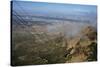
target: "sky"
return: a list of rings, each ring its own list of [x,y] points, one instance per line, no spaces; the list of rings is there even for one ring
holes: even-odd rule
[[[53,17],[60,18],[67,18],[71,19],[69,18],[73,19],[78,20],[76,19],[80,20],[85,19],[83,20],[88,20],[88,19],[93,22],[96,22],[97,16],[97,6],[93,5],[86,5],[72,4],[63,4],[59,3],[61,4],[57,3],[53,3],[39,2],[35,2],[29,1],[31,2],[26,1],[28,2],[24,1],[13,1],[13,5],[12,3],[13,9],[12,7],[13,12],[16,11],[19,15],[23,15],[30,16],[30,15],[35,16],[42,16],[51,17],[55,18]]]
[[[87,20],[87,19],[91,20],[93,25],[96,25],[96,22],[97,18],[96,20],[97,14],[97,6],[93,5],[86,5],[72,4],[63,4],[59,3],[61,4],[56,3],[52,3],[38,2],[32,2],[18,1],[14,1],[12,5],[13,6],[12,10],[15,11],[20,15],[28,15],[26,16],[30,15],[34,16],[35,15],[40,15],[45,16],[49,17],[47,16],[57,17],[64,16],[64,18],[69,17],[72,19],[75,19],[73,18],[78,17],[78,20],[83,20],[81,19]],[[76,31],[77,28],[77,30],[81,28],[82,25],[83,27],[83,24],[81,25],[80,26],[81,22],[78,26],[78,24],[73,24],[75,25],[71,24],[68,26],[74,29],[68,34],[72,33],[72,31]],[[52,27],[50,25],[50,28],[57,27],[57,25],[57,24]],[[66,25],[68,25],[67,23]],[[57,29],[59,28],[55,28]]]
[[[79,5],[75,4],[77,5],[73,4],[59,4],[55,3],[57,4],[53,3],[48,3],[34,2],[28,2],[20,1],[16,1],[14,2],[13,3],[13,10],[18,11],[24,11],[29,13],[33,12],[31,13],[39,13],[37,14],[41,13],[40,14],[46,13],[44,14],[48,13],[46,14],[52,13],[65,15],[66,14],[74,14],[72,13],[76,14],[74,13],[87,14],[96,14],[97,10],[96,11],[97,7],[93,5]]]

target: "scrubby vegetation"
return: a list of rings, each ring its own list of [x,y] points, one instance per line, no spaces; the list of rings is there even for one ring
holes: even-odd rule
[[[65,38],[65,36],[60,34],[54,37],[51,36],[46,33],[45,32],[40,34],[38,33],[32,34],[29,32],[25,32],[21,33],[21,32],[12,31],[12,65],[26,65],[33,64],[31,65],[35,64],[33,65],[42,64],[49,64],[62,63],[77,62],[92,61],[96,61],[97,59],[97,31],[93,29],[95,28],[89,27],[87,27],[83,30],[82,31],[81,36],[76,36],[72,38],[68,39],[69,38]],[[86,33],[83,33],[84,32]]]

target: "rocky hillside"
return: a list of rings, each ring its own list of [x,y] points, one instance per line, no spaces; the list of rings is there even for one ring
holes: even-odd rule
[[[45,33],[33,34],[26,32],[21,33],[17,32],[13,32],[12,41],[13,39],[12,44],[12,65],[28,65],[33,64],[31,65],[36,64],[50,64],[61,63],[78,62],[95,61],[97,60],[97,31],[95,30],[96,29],[90,26],[88,26],[86,27],[81,31],[79,35],[71,38],[67,38],[63,35],[59,34],[60,35],[54,36],[52,37]]]
[[[65,62],[77,62],[92,61],[96,61],[97,59],[97,33],[95,29],[93,27],[89,26],[85,28],[84,28],[81,33],[82,36],[79,36],[78,38],[78,36],[72,39],[68,42],[67,51],[70,51],[68,55],[65,56],[69,59]]]

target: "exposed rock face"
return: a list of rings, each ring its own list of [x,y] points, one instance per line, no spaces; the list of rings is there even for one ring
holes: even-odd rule
[[[68,60],[65,62],[77,62],[92,61],[96,61],[97,59],[97,34],[96,30],[92,27],[89,26],[87,27],[84,29],[83,29],[81,34],[84,35],[80,37],[76,37],[71,40],[68,42],[67,51],[70,50],[69,56],[68,54],[67,56]]]
[[[90,26],[88,26],[82,30],[83,35],[87,37],[89,38],[87,39],[94,40],[95,40],[97,36],[97,32],[95,28]]]

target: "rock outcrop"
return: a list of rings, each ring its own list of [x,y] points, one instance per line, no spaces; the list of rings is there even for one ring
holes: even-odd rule
[[[81,33],[83,35],[81,36],[72,38],[70,41],[68,41],[67,51],[70,50],[69,54],[67,56],[67,61],[65,62],[77,62],[92,61],[96,61],[97,59],[97,33],[95,29],[93,27],[89,26],[85,28],[84,28]]]

